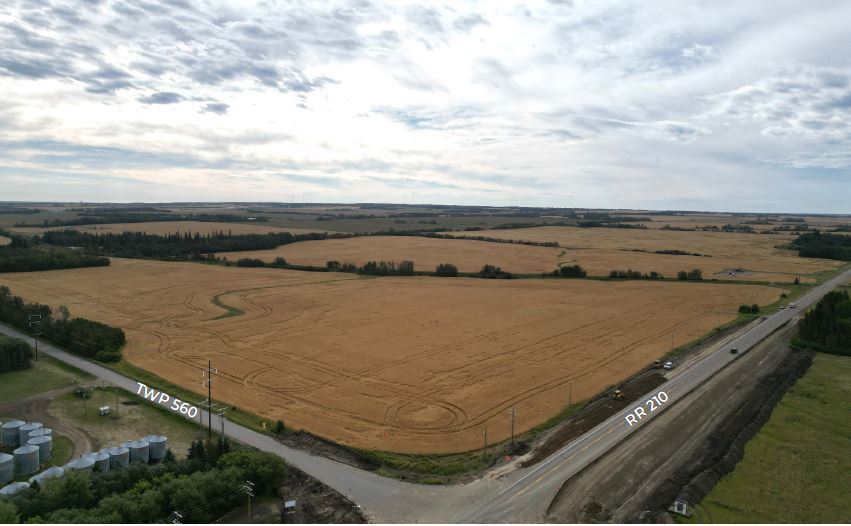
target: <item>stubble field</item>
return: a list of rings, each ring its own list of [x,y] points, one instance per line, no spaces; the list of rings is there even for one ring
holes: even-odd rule
[[[706,232],[670,231],[648,229],[585,228],[571,227],[537,227],[524,229],[490,230],[484,233],[490,238],[558,242],[564,252],[559,258],[560,264],[580,264],[592,275],[607,275],[611,270],[626,269],[661,272],[665,277],[675,277],[679,270],[701,269],[704,278],[791,282],[799,275],[803,283],[815,280],[806,276],[838,268],[842,264],[836,261],[798,257],[795,251],[776,247],[790,242],[789,236]],[[675,255],[654,253],[662,250],[677,250],[699,255]],[[740,269],[745,272],[728,273],[727,269]],[[475,236],[483,233],[471,232],[463,235]]]
[[[571,390],[574,402],[591,396],[633,374],[670,349],[672,338],[675,345],[685,343],[736,317],[738,304],[775,303],[782,290],[761,286],[662,282],[603,282],[587,280],[530,280],[498,281],[458,278],[364,278],[340,273],[308,273],[271,269],[249,269],[193,264],[114,259],[111,267],[0,275],[0,283],[30,301],[68,305],[74,314],[120,326],[128,332],[127,361],[204,396],[199,368],[211,359],[222,375],[214,397],[272,420],[283,419],[289,427],[302,428],[350,446],[403,452],[442,453],[474,449],[481,445],[481,431],[486,427],[491,441],[509,437],[508,408],[518,409],[517,430],[522,431],[548,420],[566,405]]]
[[[270,263],[277,257],[283,257],[290,263],[305,265],[324,266],[327,261],[352,262],[361,265],[370,260],[383,260],[399,262],[403,260],[414,261],[416,270],[433,272],[439,263],[453,263],[463,272],[478,272],[484,264],[493,264],[516,273],[539,273],[556,269],[560,249],[546,247],[495,243],[468,240],[444,239],[407,236],[369,236],[355,238],[300,242],[267,250],[220,253],[216,255],[233,260],[244,258],[257,258]]]

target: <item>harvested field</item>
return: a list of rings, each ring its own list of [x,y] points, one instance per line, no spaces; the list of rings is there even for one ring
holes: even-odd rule
[[[324,232],[324,229],[304,229],[275,227],[264,222],[253,223],[210,222],[190,221],[161,221],[157,222],[129,223],[96,224],[67,227],[67,226],[43,228],[39,227],[10,227],[9,230],[18,233],[30,235],[37,235],[47,231],[71,229],[85,232],[96,233],[144,232],[157,235],[189,232],[193,233],[208,234],[221,231],[234,234],[260,234],[272,232],[290,232],[294,234],[317,232]]]
[[[669,231],[648,229],[587,228],[565,227],[537,227],[523,229],[491,230],[484,233],[490,238],[538,241],[557,241],[565,253],[558,259],[561,264],[578,264],[586,268],[590,275],[607,275],[611,270],[632,268],[644,272],[657,271],[668,277],[675,277],[678,270],[701,269],[705,278],[792,282],[796,276],[802,276],[802,282],[810,281],[803,276],[841,267],[841,262],[819,259],[798,257],[796,252],[775,247],[788,242],[788,237],[753,234]],[[654,252],[665,250],[678,250],[702,256],[659,254]],[[729,274],[726,269],[742,269],[747,272]],[[469,236],[482,235],[479,231]]]
[[[670,349],[673,330],[675,346],[696,339],[718,324],[735,318],[738,305],[775,303],[782,290],[763,286],[668,282],[605,282],[589,280],[493,280],[417,277],[361,278],[351,275],[115,259],[110,267],[0,275],[0,284],[31,301],[68,305],[72,313],[124,327],[129,339],[124,355],[131,363],[203,395],[198,368],[211,358],[221,377],[215,398],[348,445],[404,452],[452,452],[478,448],[485,425],[492,441],[509,438],[508,408],[518,408],[517,431],[525,431],[558,413],[564,407],[571,382],[573,401],[587,398],[633,374]]]
[[[9,238],[4,236],[0,236],[0,246],[7,245],[11,243],[11,239]]]
[[[269,263],[277,257],[283,257],[290,263],[305,265],[324,266],[327,261],[354,262],[360,266],[371,260],[401,261],[406,260],[414,261],[416,270],[433,272],[439,263],[454,263],[461,272],[477,272],[485,264],[493,264],[516,273],[539,273],[556,269],[561,249],[526,245],[493,243],[467,240],[429,238],[409,236],[370,236],[355,238],[300,242],[267,250],[221,253],[216,255],[233,260],[244,258],[257,258]]]

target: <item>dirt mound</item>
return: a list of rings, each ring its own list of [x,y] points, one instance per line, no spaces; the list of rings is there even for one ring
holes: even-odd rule
[[[346,496],[321,483],[312,477],[297,469],[289,467],[287,480],[280,490],[284,501],[295,500],[296,504],[294,511],[282,514],[281,523],[293,523],[358,524],[367,522],[366,518],[362,511]]]
[[[657,522],[667,518],[666,508],[675,500],[681,500],[693,505],[697,504],[717,483],[725,475],[731,472],[743,457],[745,445],[769,419],[774,408],[786,392],[810,367],[815,353],[809,351],[791,352],[776,369],[762,380],[743,403],[710,436],[704,449],[698,453],[669,479],[664,482],[648,500],[645,508],[651,511],[642,518],[646,522]]]

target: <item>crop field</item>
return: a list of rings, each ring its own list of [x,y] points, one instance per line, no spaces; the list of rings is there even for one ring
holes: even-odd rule
[[[399,262],[403,260],[414,261],[416,270],[432,272],[439,263],[454,263],[461,272],[476,272],[485,264],[493,264],[517,273],[539,273],[556,269],[561,250],[556,248],[452,239],[442,239],[407,236],[370,236],[345,239],[300,242],[267,250],[221,253],[216,255],[233,260],[244,258],[256,258],[269,262],[278,257],[283,257],[290,263],[319,266],[324,266],[329,259],[361,265],[370,260],[386,260]]]
[[[493,230],[484,233],[474,232],[467,235],[486,235],[493,238],[538,241],[557,241],[564,253],[559,259],[560,264],[580,264],[592,275],[607,275],[611,270],[632,268],[644,272],[657,271],[668,277],[675,277],[678,270],[701,269],[704,278],[791,282],[799,275],[802,282],[814,281],[805,276],[841,267],[841,262],[819,259],[801,258],[792,250],[777,248],[776,245],[788,243],[789,237],[772,235],[702,232],[667,231],[650,229],[583,228],[572,227],[537,227],[521,229]],[[699,255],[675,255],[654,253],[662,250],[677,250]]]
[[[47,231],[72,229],[85,232],[100,233],[143,232],[158,235],[189,232],[203,235],[222,231],[236,235],[241,234],[260,234],[272,232],[290,232],[294,234],[316,232],[324,232],[324,229],[304,229],[276,227],[264,222],[256,223],[211,222],[191,221],[159,221],[157,222],[94,224],[90,225],[49,227],[10,227],[9,230],[16,233],[31,235],[37,235]]]
[[[9,238],[4,236],[0,236],[0,246],[7,245],[11,243],[11,239]]]
[[[484,427],[492,441],[509,438],[508,408],[518,409],[517,432],[527,430],[560,412],[572,391],[573,403],[591,396],[644,368],[674,346],[688,342],[735,318],[740,303],[767,305],[778,300],[782,290],[765,286],[670,282],[567,280],[495,280],[418,277],[365,278],[343,273],[309,273],[285,270],[114,259],[111,267],[0,275],[0,283],[30,301],[69,306],[72,313],[123,327],[129,335],[124,357],[131,363],[204,396],[199,369],[210,359],[220,372],[214,398],[348,445],[402,452],[437,453],[478,449]]]

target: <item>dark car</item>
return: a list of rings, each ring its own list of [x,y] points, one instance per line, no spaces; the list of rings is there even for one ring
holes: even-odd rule
[[[735,348],[731,348],[730,351],[731,354],[737,354],[738,352],[738,348],[734,347]]]

